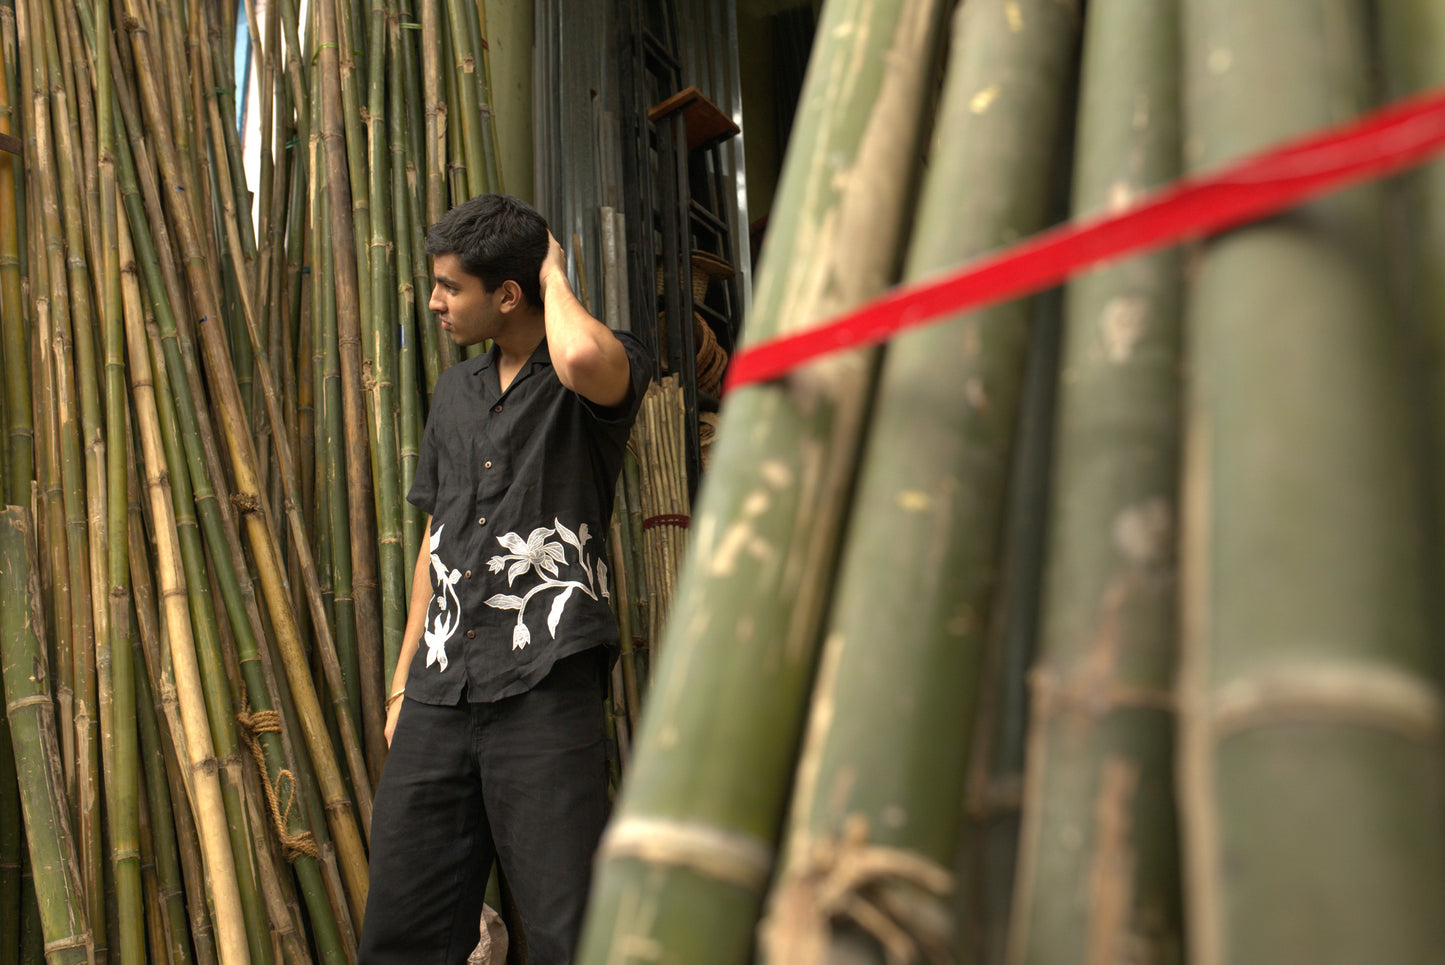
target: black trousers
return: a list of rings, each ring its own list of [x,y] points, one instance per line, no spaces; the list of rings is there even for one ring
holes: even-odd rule
[[[590,882],[593,856],[608,813],[604,724],[600,675],[603,651],[593,650],[562,659],[532,691],[492,703],[433,706],[405,698],[374,802],[370,856],[370,883],[360,942],[360,965],[461,965],[477,945],[484,891],[493,859],[498,860],[519,910],[531,965],[567,965],[575,952]]]

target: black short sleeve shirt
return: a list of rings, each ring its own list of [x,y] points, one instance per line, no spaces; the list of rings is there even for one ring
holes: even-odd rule
[[[594,646],[617,646],[618,631],[609,600],[612,589],[606,546],[615,488],[628,436],[652,373],[652,364],[643,345],[628,332],[616,332],[630,359],[631,388],[628,400],[616,408],[599,407],[562,385],[552,367],[545,338],[505,391],[500,390],[496,351],[453,365],[437,381],[409,500],[432,516],[429,551],[432,593],[423,636],[407,678],[407,696],[426,703],[487,702],[525,692],[542,679],[556,660]]]

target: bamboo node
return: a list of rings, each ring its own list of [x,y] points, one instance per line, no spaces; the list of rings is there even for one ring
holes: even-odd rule
[[[259,739],[260,733],[281,733],[281,715],[275,711],[251,711],[244,709],[237,714],[241,737],[254,757],[260,773],[269,810],[286,860],[291,861],[302,855],[315,859],[320,858],[313,834],[309,829],[293,834],[289,829],[289,822],[296,795],[296,783],[294,775],[287,768],[278,770],[274,782],[269,774]],[[280,802],[277,787],[284,780],[287,784],[288,793],[284,805]]]
[[[759,892],[766,888],[773,865],[773,850],[769,845],[754,836],[689,822],[657,818],[625,817],[613,823],[605,834],[599,850],[600,859],[629,858],[646,863],[685,867],[705,877],[734,884]]]
[[[770,909],[760,928],[769,959],[807,965],[820,965],[830,960],[830,933],[834,922],[847,922],[868,934],[879,944],[889,965],[951,961],[952,917],[941,901],[953,891],[953,874],[917,852],[868,844],[868,821],[860,814],[848,818],[841,838],[805,838],[790,845],[795,858],[778,884]]]

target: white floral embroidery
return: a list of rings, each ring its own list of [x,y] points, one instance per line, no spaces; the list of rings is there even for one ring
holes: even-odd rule
[[[439,672],[447,670],[448,660],[445,645],[458,629],[461,617],[459,600],[455,588],[462,575],[456,568],[449,569],[437,553],[441,535],[444,525],[438,525],[430,538],[430,557],[437,587],[432,599],[437,611],[435,620],[430,619],[430,607],[423,637],[427,650],[426,667],[438,664]]]
[[[549,590],[560,591],[552,601],[547,618],[547,629],[554,638],[564,610],[574,591],[579,590],[595,601],[600,598],[609,599],[606,563],[599,559],[594,567],[584,548],[590,538],[586,523],[580,525],[575,533],[554,518],[554,528],[538,527],[524,540],[516,533],[508,533],[498,537],[498,541],[509,553],[492,557],[488,563],[491,572],[498,573],[507,568],[508,585],[529,571],[535,571],[541,582],[531,588],[522,596],[497,594],[487,600],[486,604],[498,609],[518,611],[512,642],[513,650],[526,647],[531,641],[531,633],[524,621],[526,605],[538,594]],[[579,565],[587,581],[559,579],[560,568],[569,565]],[[578,550],[577,564],[568,564],[564,542]],[[560,536],[562,543],[553,539]]]

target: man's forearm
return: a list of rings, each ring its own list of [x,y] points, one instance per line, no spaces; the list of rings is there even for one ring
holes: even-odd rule
[[[409,609],[402,643],[393,676],[389,696],[404,690],[410,666],[418,648],[425,628],[425,622],[432,595],[429,570],[430,562],[430,534],[431,520],[428,518],[421,549],[414,569]]]

